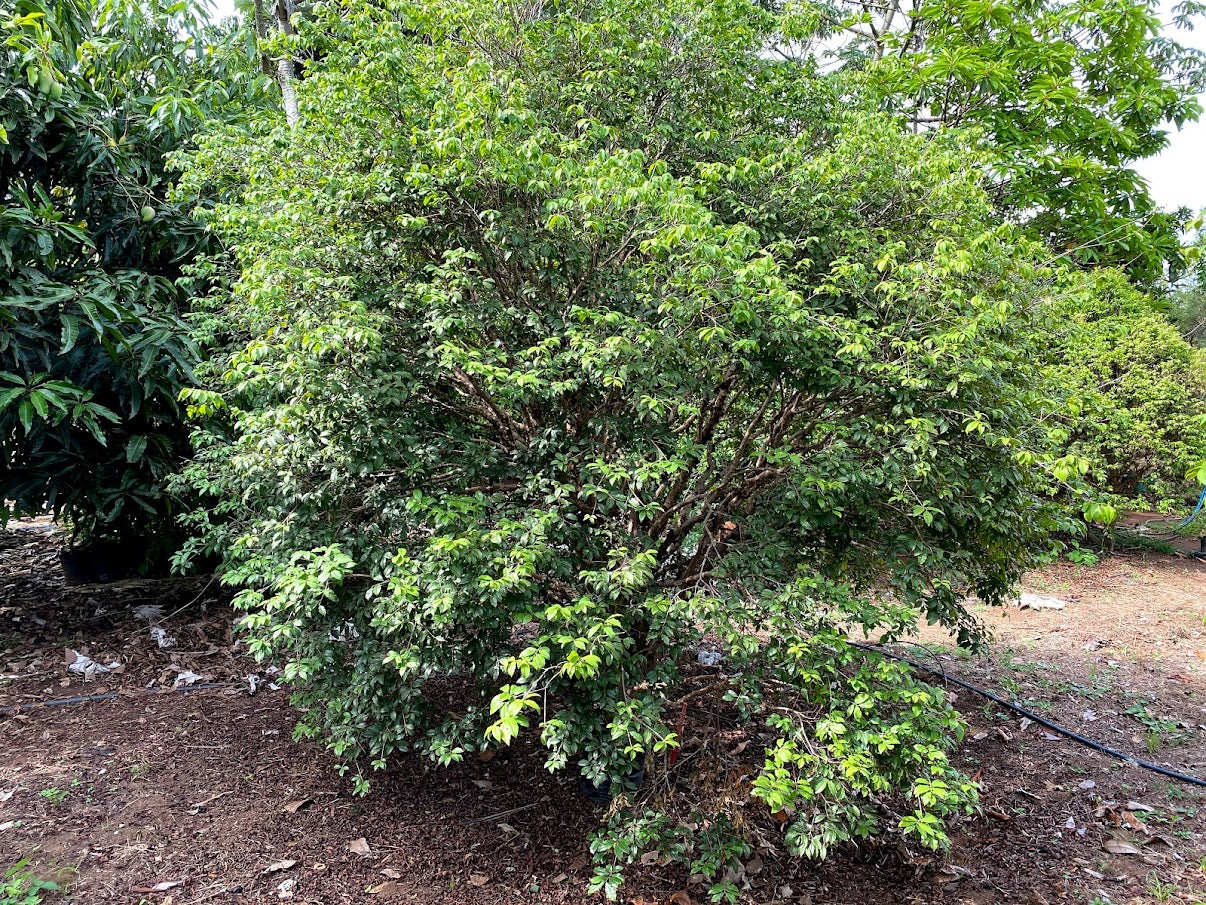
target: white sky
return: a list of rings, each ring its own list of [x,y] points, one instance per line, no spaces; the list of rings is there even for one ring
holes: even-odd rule
[[[1172,209],[1184,206],[1197,212],[1206,207],[1206,116],[1197,122],[1188,124],[1180,132],[1170,125],[1169,146],[1160,155],[1136,163],[1136,170],[1148,180],[1154,198],[1162,207]],[[1170,34],[1183,44],[1206,50],[1206,23],[1201,23],[1195,31],[1175,31]],[[1206,94],[1199,95],[1199,100],[1206,108]],[[1169,6],[1168,0],[1163,5]]]
[[[1136,163],[1136,169],[1148,181],[1155,199],[1164,208],[1173,209],[1185,206],[1196,212],[1206,208],[1206,121],[1200,120],[1179,131],[1170,124],[1169,147],[1158,156]],[[1206,49],[1206,24],[1193,32],[1177,31],[1176,36],[1182,43]],[[234,14],[234,0],[209,0],[211,8],[217,17]],[[1206,93],[1199,98],[1206,107]]]

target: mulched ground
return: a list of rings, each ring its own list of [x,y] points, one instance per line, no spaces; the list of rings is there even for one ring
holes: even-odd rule
[[[204,580],[66,587],[57,566],[58,537],[44,525],[25,523],[0,534],[0,733],[0,870],[24,857],[68,889],[61,900],[84,903],[482,903],[588,902],[589,836],[606,810],[583,799],[571,777],[549,777],[538,752],[522,745],[445,770],[403,758],[358,799],[320,746],[291,739],[295,715],[270,675],[241,655],[221,592]],[[1047,903],[1206,902],[1206,791],[1174,782],[1083,748],[961,690],[956,699],[971,727],[958,761],[983,782],[984,814],[959,828],[948,859],[932,859],[886,847],[844,852],[820,866],[779,861],[769,850],[747,865],[744,900],[753,903]],[[1026,705],[1103,743],[1202,777],[1206,768],[1206,569],[1183,558],[1118,556],[1091,568],[1057,565],[1030,576],[1030,589],[1067,600],[1064,610],[985,612],[998,638],[991,657],[970,658],[927,633],[908,653]],[[623,892],[639,904],[706,902],[705,890],[653,863],[636,872]],[[83,656],[114,671],[70,672],[68,659]],[[51,708],[30,704],[96,694],[117,696]],[[162,648],[152,630],[161,629],[173,642]]]

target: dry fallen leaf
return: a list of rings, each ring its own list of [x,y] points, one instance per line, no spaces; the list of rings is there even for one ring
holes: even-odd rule
[[[284,859],[272,863],[265,869],[264,873],[274,873],[289,869],[295,866],[298,862],[294,859]]]
[[[476,873],[470,873],[470,881],[473,886],[478,887],[483,886],[490,881],[487,875]]]
[[[151,889],[151,891],[160,892],[169,890],[179,886],[183,885],[184,881],[166,881],[155,884]]]
[[[1137,817],[1130,811],[1125,811],[1121,813],[1121,820],[1133,829],[1146,835],[1150,835],[1150,830],[1144,822]]]
[[[400,892],[399,886],[390,879],[373,887],[368,891],[375,895],[390,895]]]
[[[1138,855],[1142,853],[1140,848],[1131,842],[1124,839],[1109,837],[1103,843],[1103,849],[1111,854],[1126,855]]]
[[[384,876],[391,879],[399,879],[401,876],[401,872],[394,868],[388,867],[381,870],[380,873]]]
[[[668,905],[694,905],[694,902],[686,891],[679,891],[672,894],[668,900]]]
[[[473,784],[479,788],[485,790],[491,790],[494,786],[493,782],[489,780],[472,780]]]
[[[1128,811],[1148,812],[1155,811],[1154,807],[1144,803],[1136,801],[1128,801],[1126,807]]]
[[[349,842],[347,847],[349,852],[355,854],[363,856],[370,856],[372,852],[369,845],[364,837],[360,837]]]
[[[292,814],[295,813],[313,803],[313,799],[309,798],[299,800],[291,801],[283,807],[284,812]]]
[[[659,852],[655,851],[651,851],[642,854],[639,859],[641,865],[646,866],[656,863],[659,857]]]

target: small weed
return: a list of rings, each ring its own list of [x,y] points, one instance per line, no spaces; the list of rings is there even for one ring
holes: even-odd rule
[[[1083,566],[1091,566],[1095,565],[1100,561],[1100,557],[1092,551],[1079,547],[1075,547],[1065,554],[1067,559],[1072,563]]]
[[[7,869],[0,880],[0,905],[39,905],[43,900],[43,893],[59,891],[59,886],[52,882],[39,879],[28,868],[28,859],[22,859]]]
[[[1146,750],[1150,754],[1154,754],[1159,751],[1163,744],[1163,734],[1157,731],[1148,729],[1144,735],[1144,742]]]
[[[1188,733],[1180,729],[1180,723],[1175,720],[1163,719],[1153,715],[1148,709],[1147,702],[1142,699],[1127,709],[1126,713],[1132,716],[1146,729],[1145,742],[1149,751],[1153,753],[1166,742],[1174,745],[1186,741],[1189,737]],[[1154,741],[1155,748],[1151,747]]]
[[[1002,657],[1001,663],[1003,667],[1013,671],[1030,675],[1037,674],[1041,669],[1048,668],[1045,665],[1027,661],[1020,661],[1016,660],[1017,652],[1011,648],[1006,650]]]
[[[53,806],[61,806],[65,801],[69,794],[68,790],[55,787],[50,787],[40,791],[39,795],[46,800]]]
[[[1148,877],[1147,889],[1150,895],[1158,901],[1163,902],[1171,899],[1176,890],[1174,885],[1161,880],[1154,871]]]
[[[150,769],[150,764],[146,762],[138,762],[130,766],[129,771],[133,779],[144,779],[149,775]]]
[[[1094,700],[1098,700],[1110,693],[1110,687],[1108,683],[1098,683],[1088,686],[1072,682],[1065,682],[1058,685],[1056,689],[1059,693]]]

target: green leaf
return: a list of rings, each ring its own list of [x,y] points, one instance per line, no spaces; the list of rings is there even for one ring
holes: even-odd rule
[[[126,447],[126,460],[131,463],[135,463],[141,460],[147,447],[147,437],[140,435],[134,435],[129,440]]]

